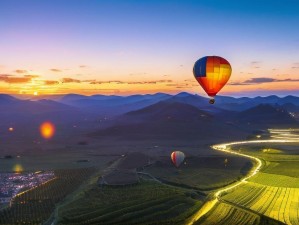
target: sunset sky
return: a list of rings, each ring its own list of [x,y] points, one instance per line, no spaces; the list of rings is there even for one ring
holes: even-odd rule
[[[206,55],[218,55],[228,59],[233,70],[230,81],[219,94],[235,96],[278,95],[299,95],[299,0],[242,0],[215,0],[180,1],[170,0],[159,1],[151,0],[146,1],[136,0],[27,0],[0,0],[0,93],[34,95],[76,93],[88,95],[97,94],[115,94],[120,95],[153,93],[157,92],[176,93],[184,91],[206,95],[193,77],[192,70],[195,61]]]

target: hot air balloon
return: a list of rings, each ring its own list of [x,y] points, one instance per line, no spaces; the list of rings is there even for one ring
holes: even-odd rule
[[[215,101],[214,98],[219,91],[220,91],[230,78],[232,70],[231,66],[227,60],[221,57],[217,56],[206,56],[202,58],[201,58],[195,62],[193,69],[193,73],[195,78],[205,91],[211,98],[209,102],[213,105]]]
[[[182,162],[183,162],[185,158],[185,154],[183,152],[179,151],[175,151],[171,153],[171,159],[174,165],[178,168]]]

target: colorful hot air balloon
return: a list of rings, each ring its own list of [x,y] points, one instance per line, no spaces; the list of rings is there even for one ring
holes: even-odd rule
[[[183,152],[179,151],[174,151],[173,153],[172,151],[171,158],[171,159],[173,163],[176,167],[179,167],[182,162],[183,162],[185,158],[185,154]]]
[[[202,58],[201,58],[195,62],[193,70],[193,73],[195,77],[198,82],[209,96],[211,97],[210,102],[212,105],[215,101],[214,98],[216,95],[228,81],[231,75],[232,69],[228,61],[225,59],[221,57],[217,56],[206,56]]]

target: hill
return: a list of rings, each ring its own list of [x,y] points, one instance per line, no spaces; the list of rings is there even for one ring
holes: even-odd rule
[[[126,139],[134,139],[139,140],[143,139],[184,140],[188,140],[192,139],[197,140],[201,140],[222,138],[226,138],[230,139],[237,136],[244,136],[246,134],[235,127],[212,115],[207,112],[201,110],[194,106],[188,104],[166,100],[167,101],[162,101],[142,109],[130,112],[118,117],[115,123],[110,127],[91,133],[90,136],[95,137],[100,137],[109,136],[120,137]]]
[[[239,123],[245,123],[245,124],[257,126],[265,128],[279,126],[283,126],[287,127],[291,126],[298,125],[297,121],[296,120],[288,111],[281,107],[277,106],[273,106],[269,104],[261,104],[259,105],[244,111],[237,114],[236,119]]]

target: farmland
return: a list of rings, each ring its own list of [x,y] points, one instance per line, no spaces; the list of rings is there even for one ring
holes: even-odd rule
[[[74,225],[85,224],[183,224],[186,219],[199,209],[202,204],[200,197],[196,192],[188,191],[173,187],[168,186],[154,182],[144,181],[136,185],[129,186],[111,187],[107,186],[99,187],[95,184],[90,185],[88,189],[86,189],[74,199],[64,204],[58,208],[57,213],[58,217],[57,224],[70,224]]]
[[[146,169],[146,171],[158,178],[166,182],[172,183],[173,185],[186,186],[202,190],[209,190],[225,186],[236,181],[246,174],[247,172],[252,166],[251,162],[247,159],[243,158],[226,156],[197,157],[191,156],[186,158],[185,164],[181,165],[179,169],[175,168],[170,161],[168,157],[166,158],[160,158],[157,163]]]
[[[86,168],[82,169],[70,169],[58,170],[54,171],[55,175],[53,179],[34,188],[23,192],[17,195],[11,202],[11,206],[7,208],[0,211],[0,224],[39,224],[46,221],[50,216],[54,210],[56,204],[65,198],[69,194],[78,188],[86,178],[90,176],[96,170],[93,168]]]
[[[227,151],[219,155],[201,156],[188,155],[185,162],[179,169],[175,168],[164,154],[155,157],[154,163],[145,167],[145,172],[158,179],[149,180],[144,177],[140,176],[140,182],[134,185],[118,186],[99,186],[96,182],[100,174],[109,169],[108,162],[116,158],[122,159],[113,154],[107,155],[97,154],[87,147],[88,157],[83,157],[88,161],[81,164],[76,162],[84,156],[78,151],[71,157],[67,157],[67,151],[61,152],[60,159],[53,164],[52,157],[44,168],[65,167],[69,169],[54,169],[55,177],[48,182],[16,196],[8,207],[0,212],[0,224],[39,224],[48,221],[63,225],[100,224],[168,224],[203,224],[208,225],[215,224],[248,225],[284,224],[299,224],[299,172],[298,147],[297,143],[248,143],[224,146]],[[215,200],[211,208],[197,220],[193,220],[194,216],[205,205],[205,201],[209,201],[214,194]],[[23,160],[25,166],[30,169],[30,164],[26,155],[19,158],[13,158],[12,161],[1,159],[7,168],[19,160]],[[91,165],[96,165],[99,158],[103,159],[96,169],[92,168],[79,168]],[[87,184],[81,185],[96,170],[98,171]],[[127,164],[141,163],[139,157]],[[259,158],[261,162],[251,160],[255,157]],[[208,194],[207,198],[200,194],[204,193]],[[114,165],[110,163],[112,169],[116,169]],[[40,158],[41,162],[47,159]],[[256,171],[257,166],[262,166]],[[251,157],[247,159],[244,155]],[[42,157],[37,154],[37,158]]]
[[[246,179],[242,179],[237,185],[232,185],[231,188],[227,188],[220,192],[219,200],[221,203],[216,204],[212,210],[198,220],[196,224],[221,224],[219,221],[225,221],[229,224],[243,224],[235,220],[233,215],[228,217],[219,213],[226,210],[228,215],[233,211],[247,210],[256,214],[261,221],[256,224],[261,224],[265,219],[269,222],[270,219],[277,220],[270,223],[277,223],[292,224],[296,225],[299,224],[299,192],[298,179],[299,175],[298,160],[298,144],[294,142],[282,144],[271,142],[271,138],[269,141],[264,141],[260,143],[252,144],[222,145],[234,154],[247,155],[260,158],[263,165],[261,169],[258,173],[254,173]],[[236,207],[241,208],[232,210],[227,206],[223,205],[223,202],[231,207]],[[218,211],[219,217],[212,215]],[[275,137],[279,137],[278,132]]]
[[[249,182],[249,183],[243,185],[231,193],[228,194],[223,197],[224,200],[250,209],[261,214],[265,215],[280,221],[287,224],[299,224],[299,220],[298,216],[299,210],[299,188],[289,188],[269,186],[261,185]]]
[[[259,220],[259,216],[253,213],[248,212],[248,211],[237,208],[229,204],[223,203],[219,203],[213,211],[207,215],[206,215],[194,224],[197,225],[210,225],[214,224],[221,225],[231,224],[246,225],[253,225],[258,224]]]

